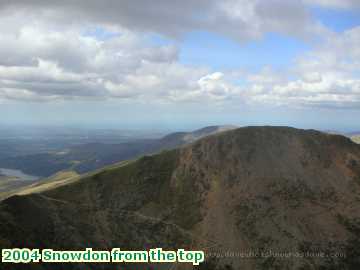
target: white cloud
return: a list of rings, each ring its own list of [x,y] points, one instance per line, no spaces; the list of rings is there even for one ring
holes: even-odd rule
[[[153,91],[157,91],[159,87],[165,87],[165,79],[164,74],[173,72],[178,53],[177,48],[172,45],[162,45],[156,46],[149,44],[143,35],[133,33],[125,30],[106,40],[101,40],[95,36],[84,35],[82,29],[74,28],[57,30],[47,26],[47,21],[40,21],[24,24],[22,20],[11,20],[6,17],[2,19],[18,23],[17,28],[13,24],[12,26],[16,31],[0,32],[0,91],[3,97],[15,99],[22,94],[34,100],[50,100],[54,97],[68,99],[83,97],[111,98],[110,97],[126,98],[139,95],[141,91],[148,92],[147,95],[151,96]],[[178,67],[178,81],[182,71]],[[11,88],[17,94],[10,95]],[[181,80],[187,80],[189,76],[184,76]]]
[[[220,72],[216,72],[207,75],[199,79],[198,83],[200,88],[200,91],[214,97],[220,98],[224,98],[229,94],[231,87],[223,80],[224,74]]]
[[[249,99],[258,102],[263,102],[284,105],[313,106],[320,106],[344,108],[355,108],[360,109],[360,53],[358,44],[360,44],[360,26],[343,33],[331,35],[324,44],[319,45],[316,49],[298,58],[295,64],[294,73],[289,75],[296,76],[296,79],[276,80],[272,80],[277,75],[263,76],[257,74],[249,76],[249,81],[254,83],[247,92]]]
[[[321,6],[327,8],[335,8],[346,9],[359,8],[360,6],[360,2],[357,0],[304,0],[304,3],[310,5],[314,5]]]
[[[145,0],[129,1],[108,0],[106,3],[96,0],[79,1],[61,0],[44,1],[40,0],[31,0],[25,1],[13,0],[0,3],[0,12],[2,6],[2,15],[11,13],[26,14],[30,13],[32,17],[38,18],[39,16],[48,20],[50,24],[65,25],[81,25],[85,23],[110,27],[117,29],[127,29],[138,32],[153,32],[172,37],[178,37],[187,32],[202,30],[213,32],[230,37],[239,41],[246,41],[259,38],[268,32],[277,32],[298,37],[311,36],[324,29],[314,20],[301,0],[286,1],[282,0],[226,0],[222,1],[210,0],[187,0],[177,1],[159,0],[152,2]]]
[[[360,28],[355,28],[340,34],[330,33],[311,17],[306,5],[310,1],[257,0],[193,1],[187,0],[178,2],[163,0],[150,7],[148,1],[110,1],[112,5],[104,5],[99,1],[40,1],[13,1],[2,4],[0,23],[0,100],[51,101],[65,99],[92,98],[98,99],[113,98],[129,99],[145,102],[212,102],[217,103],[256,102],[285,105],[312,106],[360,107],[359,73],[360,67]],[[172,37],[179,37],[184,33],[200,29],[227,36],[239,41],[247,41],[261,38],[265,33],[275,32],[298,37],[322,36],[324,43],[318,45],[310,52],[298,58],[290,71],[275,71],[270,65],[255,74],[241,71],[215,71],[205,67],[189,67],[178,62],[178,47],[172,44],[156,45],[149,43],[147,34],[153,32]],[[328,6],[337,6],[339,1],[317,0],[314,4]],[[239,87],[235,74],[240,74],[240,79],[247,82]],[[350,5],[356,5],[354,1],[346,1]],[[81,22],[86,24],[87,28],[82,27]],[[96,29],[105,32],[97,34]]]

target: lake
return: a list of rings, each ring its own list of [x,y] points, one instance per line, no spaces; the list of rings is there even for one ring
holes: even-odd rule
[[[20,170],[12,169],[0,168],[0,174],[7,176],[12,176],[18,178],[18,180],[29,181],[34,181],[40,179],[40,177],[26,174],[24,173]]]

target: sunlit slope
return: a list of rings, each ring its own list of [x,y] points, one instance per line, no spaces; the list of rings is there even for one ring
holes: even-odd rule
[[[351,139],[355,142],[359,144],[360,144],[360,135],[355,135],[357,136],[352,136]]]

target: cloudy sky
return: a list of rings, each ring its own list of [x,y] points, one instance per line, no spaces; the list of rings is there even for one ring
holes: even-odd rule
[[[193,128],[212,124],[263,125],[289,125],[308,128],[360,130],[360,1],[356,0],[181,0],[158,0],[154,1],[140,0],[85,0],[81,1],[59,0],[0,0],[0,124],[31,125],[78,125],[122,127]]]

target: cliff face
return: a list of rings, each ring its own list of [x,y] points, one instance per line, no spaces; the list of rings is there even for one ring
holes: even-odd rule
[[[136,250],[160,246],[165,249],[202,249],[208,254],[218,254],[209,258],[199,267],[205,269],[358,269],[360,265],[360,146],[341,136],[281,127],[250,127],[230,131],[205,138],[183,148],[140,159],[134,162],[109,168],[64,185],[46,189],[37,194],[11,197],[0,204],[0,247],[18,247],[68,249],[92,247],[102,249],[117,247]],[[251,253],[310,253],[323,252],[327,257],[322,258],[311,256],[282,258],[274,256],[258,256],[250,258],[239,257]],[[42,265],[33,269],[61,269],[60,265]],[[108,269],[109,265],[96,265],[94,269]],[[189,265],[176,265],[174,269],[188,269]],[[168,269],[169,265],[158,264],[156,269]],[[111,265],[112,269],[122,269],[123,265]],[[85,266],[68,265],[77,270]],[[138,269],[147,269],[145,265],[138,265]]]

